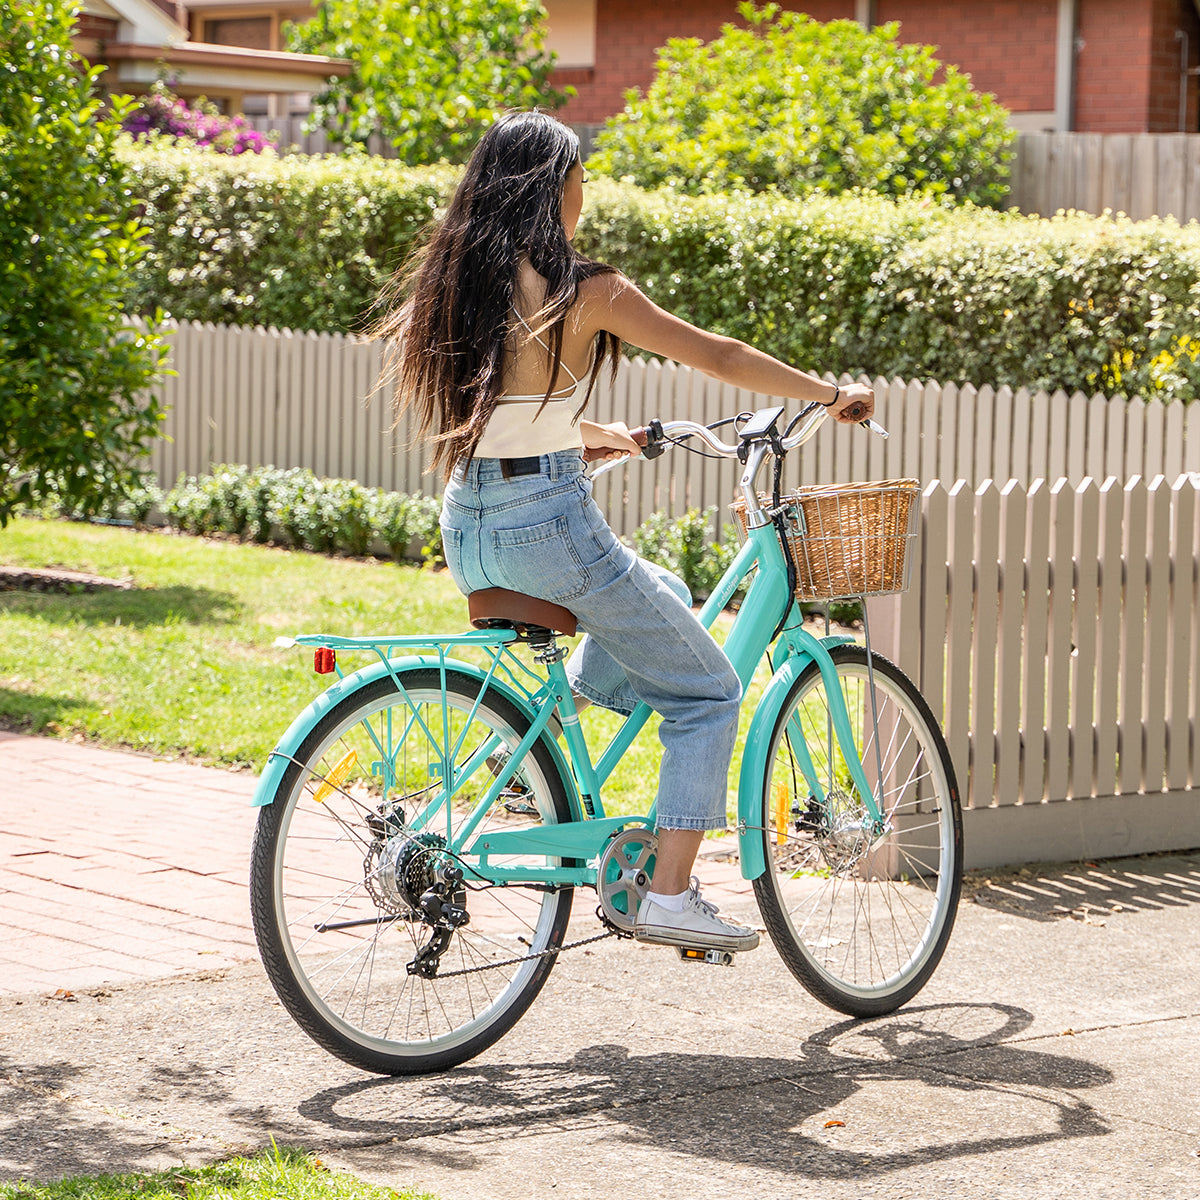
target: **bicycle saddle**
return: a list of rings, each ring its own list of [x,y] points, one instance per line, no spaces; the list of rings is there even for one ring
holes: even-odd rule
[[[577,632],[577,618],[567,608],[552,602],[532,597],[503,588],[488,588],[471,593],[468,597],[470,623],[477,629],[512,628],[523,638],[544,639],[556,633],[571,637]]]

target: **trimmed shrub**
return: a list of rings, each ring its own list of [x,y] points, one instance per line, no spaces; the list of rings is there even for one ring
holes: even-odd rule
[[[1172,219],[1142,221],[1068,213],[1047,219],[912,199],[895,201],[860,193],[785,203],[765,197],[683,197],[668,191],[637,194],[599,182],[589,186],[589,206],[578,240],[583,251],[619,263],[662,306],[694,323],[735,336],[810,370],[1134,395],[1191,400],[1200,384],[1200,224],[1181,227]]]
[[[703,510],[690,508],[680,518],[661,512],[655,513],[633,533],[634,546],[640,556],[667,568],[683,580],[696,602],[708,597],[736,555],[737,549],[736,534],[732,525],[726,524],[723,529],[723,542],[717,543],[714,539],[718,506],[712,506]]]
[[[1014,214],[988,216],[974,213],[969,220],[958,214],[921,243],[910,243],[878,265],[864,316],[863,361],[886,360],[888,374],[983,382],[998,381],[1033,387],[1191,400],[1200,384],[1200,342],[1200,224],[1182,228],[1172,219],[1137,222],[1068,213],[1037,221]]]
[[[746,341],[808,370],[849,373],[1190,399],[1200,382],[1200,225],[1064,214],[1050,220],[928,200],[852,193],[787,201],[771,196],[687,196],[600,179],[592,182],[576,241],[583,253],[618,264],[661,306],[703,327]],[[125,154],[146,201],[145,218],[153,230],[148,258],[135,276],[131,307],[143,312],[161,304],[179,319],[348,331],[357,328],[388,276],[454,185],[456,173],[448,168],[408,169],[376,159],[248,156],[236,160],[195,151],[129,148]]]
[[[307,468],[283,469],[222,464],[205,476],[182,476],[166,495],[154,494],[169,524],[183,532],[196,535],[221,534],[261,543],[276,541],[295,548],[326,554],[343,554],[361,557],[371,554],[380,541],[397,561],[408,557],[415,541],[418,559],[431,562],[440,556],[439,500],[424,496],[410,496],[364,487],[352,480],[319,477]]]
[[[447,168],[413,171],[364,154],[321,157],[260,155],[229,157],[182,145],[169,148],[127,145],[123,156],[138,181],[139,217],[152,231],[146,258],[130,283],[129,310],[141,313],[161,306],[177,319],[335,331],[359,330],[372,303],[451,188],[456,177]]]
[[[942,194],[998,207],[1006,198],[1012,132],[1006,111],[990,94],[974,92],[969,77],[935,59],[932,47],[898,42],[898,22],[867,29],[851,19],[821,23],[804,14],[744,3],[737,8],[746,26],[724,25],[720,36],[705,44],[694,38],[672,38],[659,52],[656,76],[644,97],[628,92],[625,110],[609,119],[589,166],[651,188],[667,185],[692,193],[774,190],[799,197],[814,189],[835,192],[862,187],[885,195]]]

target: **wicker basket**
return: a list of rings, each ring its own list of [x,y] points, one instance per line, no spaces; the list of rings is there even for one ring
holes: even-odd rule
[[[909,543],[915,538],[919,511],[920,484],[911,478],[833,486],[808,486],[782,498],[783,516],[797,570],[796,597],[807,601],[886,594],[905,590],[908,585]],[[744,500],[738,499],[731,507],[743,536],[747,533]]]

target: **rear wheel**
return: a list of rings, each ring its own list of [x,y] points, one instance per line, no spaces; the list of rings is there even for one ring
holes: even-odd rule
[[[457,854],[462,827],[530,727],[525,712],[465,674],[447,672],[444,693],[439,669],[419,668],[399,673],[402,691],[388,675],[357,689],[322,717],[300,745],[270,805],[261,809],[252,855],[251,898],[256,935],[266,970],[283,1004],[306,1032],[329,1052],[365,1070],[392,1075],[442,1070],[472,1058],[500,1038],[523,1014],[546,981],[568,928],[572,891],[489,885]],[[569,821],[568,794],[550,749],[539,740],[474,832]],[[454,794],[448,817],[444,806],[414,828],[413,822],[443,795],[443,779],[472,771]],[[507,867],[522,860],[495,859]]]
[[[925,701],[899,667],[873,654],[874,704],[865,649],[845,644],[830,651],[861,761],[885,820],[876,828],[850,776],[832,729],[829,694],[815,662],[797,678],[775,724],[764,785],[763,821],[767,869],[753,884],[765,924],[784,962],[815,997],[832,1008],[856,1016],[875,1016],[893,1011],[922,989],[942,956],[954,923],[962,876],[961,814],[956,781],[945,741]]]

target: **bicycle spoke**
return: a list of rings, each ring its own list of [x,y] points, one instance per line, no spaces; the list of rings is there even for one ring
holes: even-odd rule
[[[801,675],[777,720],[773,754],[764,788],[764,841],[770,865],[754,884],[769,932],[791,970],[826,1004],[859,1015],[890,1011],[921,986],[940,955],[952,922],[962,864],[958,859],[957,809],[943,740],[904,676],[884,658],[874,655],[874,694],[863,650],[844,645],[832,651],[841,694],[857,744],[844,752],[833,733],[832,708],[823,677],[813,664]],[[850,774],[847,756],[858,756],[874,794],[862,797]],[[809,780],[796,768],[801,736],[816,779]],[[778,828],[776,812],[787,812],[787,829]]]
[[[563,941],[572,893],[496,886],[463,848],[488,832],[565,820],[570,815],[565,790],[550,753],[539,744],[509,769],[489,763],[494,755],[510,756],[525,735],[527,717],[508,702],[481,691],[478,681],[447,672],[445,693],[441,671],[423,667],[404,672],[402,690],[385,677],[330,711],[285,778],[285,792],[263,813],[264,850],[256,850],[256,925],[272,981],[297,1020],[327,1048],[369,1069],[414,1070],[429,1062],[461,1061],[498,1036],[530,1003],[554,963],[543,951]],[[462,869],[467,923],[443,928],[429,923],[422,897],[451,869]],[[507,869],[553,865],[545,857],[509,856],[494,861]],[[502,770],[509,776],[489,810],[480,807]],[[533,816],[513,816],[504,806],[516,794]]]

